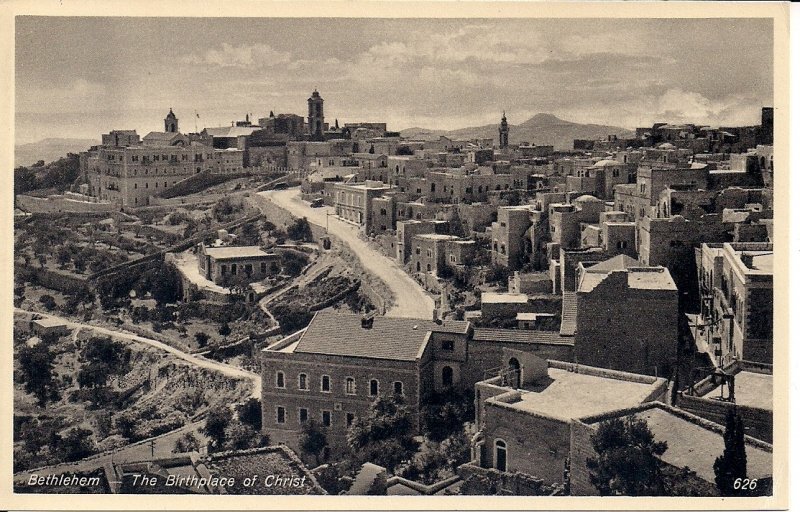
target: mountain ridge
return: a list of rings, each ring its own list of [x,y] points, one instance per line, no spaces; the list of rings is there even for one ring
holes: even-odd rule
[[[526,142],[534,143],[538,145],[553,145],[556,150],[565,150],[573,148],[573,139],[603,139],[610,135],[615,135],[621,138],[633,136],[635,132],[629,129],[607,125],[577,123],[561,119],[551,113],[539,113],[516,125],[509,123],[509,142],[515,144]],[[440,130],[417,127],[401,130],[401,136],[408,138],[437,138],[442,135],[450,137],[468,139],[491,138],[497,143],[499,123],[451,130]]]

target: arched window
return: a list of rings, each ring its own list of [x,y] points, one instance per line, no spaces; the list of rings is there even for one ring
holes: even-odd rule
[[[377,396],[379,392],[379,384],[378,380],[374,379],[370,380],[370,396]]]
[[[403,393],[403,383],[400,381],[395,381],[394,384],[394,393],[398,395],[402,395]]]
[[[285,388],[285,377],[284,372],[280,371],[279,370],[276,374],[276,387],[279,388]]]
[[[308,384],[307,375],[303,373],[300,373],[298,377],[298,389],[305,390],[309,389],[308,388]]]
[[[453,382],[453,371],[452,367],[448,366],[444,366],[442,369],[442,382],[443,386],[452,386]]]
[[[321,391],[324,392],[329,392],[331,391],[330,386],[330,377],[324,374],[321,378]]]
[[[345,393],[350,395],[354,395],[356,393],[355,386],[355,379],[351,377],[347,377],[345,381]]]
[[[503,472],[507,471],[507,446],[505,441],[501,439],[495,439],[495,448],[494,467],[498,470]]]

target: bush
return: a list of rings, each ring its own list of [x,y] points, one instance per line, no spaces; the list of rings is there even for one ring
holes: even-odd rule
[[[193,432],[186,432],[175,441],[175,444],[172,450],[172,453],[183,453],[195,451],[199,451],[200,447],[200,443],[199,439],[195,436]]]

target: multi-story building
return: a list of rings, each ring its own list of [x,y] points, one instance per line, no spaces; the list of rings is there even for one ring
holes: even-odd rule
[[[463,267],[468,264],[475,250],[475,242],[471,240],[463,240],[451,235],[432,233],[415,235],[411,240],[413,248],[410,257],[410,264],[413,271],[418,272],[427,272],[435,276],[439,275],[445,267],[453,269]]]
[[[513,269],[518,269],[523,265],[526,255],[531,252],[531,238],[525,236],[532,223],[531,217],[534,211],[533,205],[501,207],[497,209],[497,221],[492,223],[491,232],[492,239],[491,246],[492,263]]]
[[[724,365],[736,360],[745,360],[772,364],[773,326],[773,247],[771,243],[728,243],[718,244],[702,243],[699,273],[702,304],[701,313],[704,340],[714,353],[716,362],[720,362]]]
[[[449,224],[445,221],[423,220],[403,220],[396,223],[396,234],[397,260],[402,266],[406,263],[412,255],[413,247],[413,238],[418,235],[438,233],[439,234],[447,234]]]
[[[468,322],[436,322],[419,319],[363,316],[322,311],[315,314],[308,327],[261,351],[263,429],[274,443],[284,443],[298,450],[298,438],[303,422],[313,418],[327,428],[328,441],[334,453],[345,449],[347,429],[357,417],[364,415],[373,401],[379,396],[390,394],[401,395],[412,413],[414,431],[420,428],[419,410],[425,398],[435,392],[466,385],[461,381],[461,372],[467,356],[467,340],[472,331]]]
[[[243,167],[243,152],[238,150],[221,150],[193,141],[179,132],[177,119],[171,109],[164,121],[166,132],[151,132],[142,139],[140,143],[135,131],[113,131],[103,136],[104,144],[84,154],[81,159],[82,171],[87,180],[87,193],[102,200],[130,207],[145,206],[149,204],[149,198],[165,191],[177,183],[200,172],[240,172]]]
[[[674,360],[678,339],[678,290],[668,270],[663,267],[641,267],[629,257],[623,255],[592,265],[579,264],[576,309],[575,354],[578,363],[650,375],[668,375]]]
[[[391,187],[381,182],[373,181],[367,181],[358,183],[332,183],[335,212],[342,219],[356,224],[365,228],[372,225],[372,203],[374,199],[379,197],[390,191]]]

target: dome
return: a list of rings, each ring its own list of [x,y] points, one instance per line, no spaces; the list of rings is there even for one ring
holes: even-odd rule
[[[592,166],[595,167],[604,167],[615,166],[620,165],[620,162],[613,160],[609,159],[605,159],[597,162]]]
[[[675,147],[673,144],[669,143],[663,143],[658,146],[658,149],[663,149],[667,150],[671,149],[675,149]]]
[[[597,202],[601,202],[601,200],[600,199],[596,197],[591,195],[585,194],[575,199],[575,203]]]

